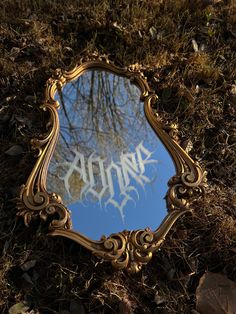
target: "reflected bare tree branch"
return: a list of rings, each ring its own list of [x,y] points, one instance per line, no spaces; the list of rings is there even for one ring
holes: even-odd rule
[[[65,191],[62,180],[65,176],[65,170],[68,164],[72,162],[78,152],[85,157],[78,158],[78,163],[76,167],[83,167],[83,158],[91,159],[94,153],[101,158],[119,163],[119,158],[121,154],[131,152],[144,139],[151,143],[153,136],[149,137],[150,128],[146,120],[143,109],[143,105],[140,101],[140,90],[127,79],[104,71],[95,70],[86,72],[76,80],[69,83],[61,90],[59,90],[57,96],[61,106],[59,113],[60,125],[60,136],[53,159],[50,164],[48,182],[48,189],[53,191],[53,186],[58,186],[63,199],[67,199],[69,194],[77,195],[77,200],[83,190],[86,180],[76,179],[72,173],[67,185],[73,186],[71,192]],[[97,184],[96,190],[98,194],[103,183],[98,175],[96,176]],[[94,175],[99,174],[98,164],[94,163],[93,168]],[[83,171],[88,171],[86,164]]]

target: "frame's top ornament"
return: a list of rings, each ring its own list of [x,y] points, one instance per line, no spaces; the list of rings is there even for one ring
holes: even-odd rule
[[[31,141],[32,149],[37,150],[38,154],[35,165],[26,183],[22,188],[18,204],[18,215],[24,217],[25,225],[29,225],[32,218],[38,217],[45,221],[49,221],[50,236],[63,236],[73,240],[91,251],[97,256],[111,262],[118,269],[126,269],[132,273],[139,271],[151,258],[153,253],[158,249],[176,220],[182,215],[190,210],[190,203],[198,194],[203,192],[206,180],[205,175],[198,164],[192,160],[185,150],[180,147],[178,143],[177,126],[164,124],[157,112],[155,105],[158,97],[149,87],[145,78],[137,67],[120,68],[110,63],[107,59],[97,59],[83,62],[70,71],[57,70],[54,76],[47,81],[45,97],[45,101],[40,108],[50,114],[47,133],[38,138]],[[49,193],[46,188],[46,180],[49,163],[57,143],[60,126],[58,114],[59,102],[54,99],[56,91],[60,92],[64,85],[80,76],[86,71],[96,69],[104,70],[129,79],[133,83],[138,86],[141,92],[141,99],[144,103],[144,109],[146,118],[156,134],[170,154],[176,167],[176,174],[168,181],[169,189],[166,196],[168,214],[159,227],[153,233],[148,227],[144,230],[126,231],[113,234],[108,237],[104,237],[99,241],[94,241],[79,233],[71,230],[70,214],[68,210],[63,204],[60,196],[55,192]]]

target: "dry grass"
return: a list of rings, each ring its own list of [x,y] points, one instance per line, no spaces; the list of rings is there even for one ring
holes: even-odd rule
[[[0,5],[0,60],[1,160],[0,165],[1,181],[0,247],[2,254],[0,265],[0,303],[1,313],[6,313],[13,304],[25,300],[35,312],[69,314],[74,306],[81,311],[85,308],[88,313],[191,313],[195,303],[195,290],[201,275],[207,270],[224,273],[233,280],[236,280],[235,263],[235,179],[236,111],[235,107],[236,95],[234,87],[236,83],[236,14],[234,0],[212,0],[196,1],[174,0],[159,1],[137,0],[133,1],[89,0],[60,2],[55,0],[3,0]],[[127,65],[138,63],[142,66],[150,84],[160,97],[159,109],[165,119],[179,123],[182,138],[190,138],[193,143],[191,155],[202,163],[208,172],[209,187],[205,199],[196,201],[194,214],[181,219],[172,230],[159,253],[141,273],[133,277],[114,272],[109,265],[100,264],[84,250],[66,240],[48,238],[38,225],[25,229],[21,221],[14,222],[15,207],[11,199],[17,194],[19,186],[24,183],[34,163],[33,157],[29,150],[29,140],[40,133],[45,126],[46,120],[39,112],[38,107],[43,97],[44,84],[55,68],[72,66],[82,56],[88,56],[94,52],[107,55],[117,64]],[[7,156],[3,153],[16,144],[22,144],[23,153],[15,156]],[[21,267],[25,261],[36,260],[36,265],[24,273]],[[192,40],[196,41],[198,48],[194,50]]]

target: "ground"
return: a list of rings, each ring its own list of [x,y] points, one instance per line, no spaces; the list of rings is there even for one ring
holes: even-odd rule
[[[65,2],[53,0],[3,0],[0,5],[0,45],[1,95],[0,102],[1,122],[0,129],[1,153],[0,166],[1,180],[0,243],[1,256],[0,265],[0,313],[23,313],[12,308],[17,303],[19,308],[24,303],[26,313],[196,313],[196,290],[200,279],[206,271],[222,274],[232,280],[236,281],[235,254],[236,232],[235,228],[236,204],[235,186],[236,108],[236,5],[234,0],[205,0],[201,1],[173,0],[134,0],[101,0],[81,1],[69,0]],[[45,127],[46,119],[38,109],[43,100],[45,82],[57,68],[66,69],[75,64],[82,58],[88,58],[94,54],[106,56],[117,65],[128,66],[137,63],[160,98],[159,111],[165,121],[172,121],[178,124],[182,141],[192,142],[191,156],[207,171],[208,185],[205,196],[194,201],[193,215],[186,215],[176,223],[160,250],[148,265],[136,276],[113,270],[110,264],[101,263],[88,252],[67,240],[48,238],[42,225],[36,223],[25,229],[21,219],[15,219],[16,208],[14,199],[19,192],[19,188],[26,180],[34,164],[35,158],[30,149],[30,139],[39,135]]]

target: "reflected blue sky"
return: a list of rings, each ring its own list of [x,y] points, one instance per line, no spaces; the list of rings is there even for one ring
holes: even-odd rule
[[[154,230],[160,225],[167,212],[164,197],[167,191],[167,182],[175,173],[174,164],[166,149],[157,137],[145,118],[143,104],[140,100],[140,90],[126,79],[104,71],[95,70],[87,72],[74,81],[66,85],[61,94],[55,95],[61,105],[59,112],[60,126],[60,137],[48,171],[47,186],[48,191],[54,191],[62,196],[63,201],[72,213],[73,230],[78,231],[93,239],[98,239],[103,235],[109,236],[110,234],[125,230],[132,230],[149,227]]]

